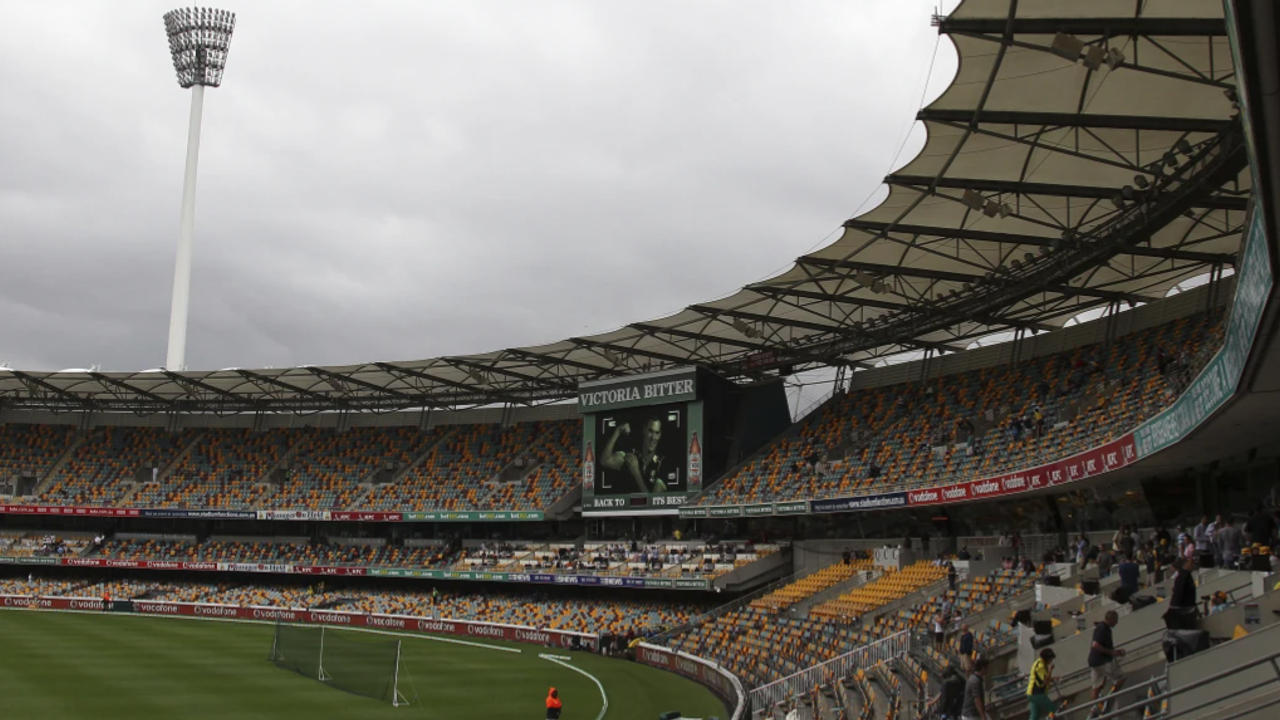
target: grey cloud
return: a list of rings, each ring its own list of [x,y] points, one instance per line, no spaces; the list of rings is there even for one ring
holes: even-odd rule
[[[833,231],[877,183],[917,106],[936,31],[927,24],[933,2],[832,2],[796,6],[758,3],[250,3],[241,9],[223,87],[206,93],[187,365],[198,368],[339,364],[485,351],[612,329],[718,296],[778,270]],[[169,3],[67,3],[12,6],[0,43],[0,247],[0,361],[37,370],[97,364],[109,369],[140,369],[160,364],[164,353],[189,96],[174,84],[159,19]],[[949,78],[955,60],[944,46],[935,73],[935,87]]]

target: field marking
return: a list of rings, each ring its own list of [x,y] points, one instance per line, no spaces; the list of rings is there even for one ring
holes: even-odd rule
[[[596,685],[600,692],[602,699],[602,708],[594,720],[602,720],[608,709],[608,700],[607,695],[603,686],[599,679],[590,673],[561,659],[564,656],[558,656],[545,653],[539,653],[538,657],[557,664],[576,672],[586,676]]]
[[[49,610],[14,607],[0,609],[39,612],[78,614],[101,616],[149,618],[221,622],[248,624],[277,625],[278,621],[235,618],[224,618],[200,616],[147,614],[137,613],[120,613],[90,610],[75,610],[65,609]],[[355,631],[427,640],[482,648],[517,654],[523,654],[523,649],[513,648],[428,634],[389,631],[385,630],[319,623],[301,623],[302,626],[316,627],[320,626]],[[284,623],[292,625],[297,623]]]

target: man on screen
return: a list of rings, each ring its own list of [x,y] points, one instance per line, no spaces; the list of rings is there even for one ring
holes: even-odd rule
[[[604,446],[600,463],[603,468],[621,473],[625,480],[623,488],[612,489],[626,491],[625,486],[630,486],[630,492],[661,493],[668,489],[666,484],[667,470],[663,464],[664,456],[658,453],[662,432],[662,421],[658,418],[651,418],[644,423],[639,446],[629,451],[616,449],[619,436],[630,436],[631,428],[629,421],[615,425]]]

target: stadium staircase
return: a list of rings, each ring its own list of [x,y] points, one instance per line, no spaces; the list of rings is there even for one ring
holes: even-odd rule
[[[73,434],[71,440],[45,472],[41,475],[36,484],[30,491],[30,497],[38,497],[48,490],[55,482],[62,467],[68,463],[75,453],[88,440],[88,432]]]
[[[371,482],[371,486],[382,485],[391,485],[398,484],[427,459],[433,451],[452,436],[454,430],[439,429],[437,438],[423,449],[387,480],[382,482]],[[364,499],[363,495],[360,500]],[[376,469],[372,472],[376,473]]]
[[[1086,663],[1094,627],[1110,609],[1119,613],[1119,622],[1113,631],[1117,647],[1126,650],[1120,664],[1126,678],[1125,686],[1104,701],[1111,709],[1131,705],[1141,700],[1165,673],[1166,659],[1163,646],[1166,626],[1163,617],[1168,608],[1168,598],[1172,577],[1139,592],[1157,598],[1157,602],[1138,610],[1111,601],[1105,594],[1116,585],[1114,577],[1100,587],[1101,594],[1095,596],[1083,595],[1076,601],[1065,603],[1054,610],[1054,648],[1058,670],[1057,693],[1068,706],[1086,704],[1089,698],[1090,673]],[[1254,593],[1248,572],[1209,570],[1197,571],[1197,595],[1208,595],[1220,590],[1233,599],[1233,607],[1221,615],[1206,617],[1201,626],[1209,631],[1211,642],[1220,643],[1230,639],[1236,625],[1243,621],[1243,602],[1252,601]],[[1029,666],[1033,652],[1027,644],[1016,653],[994,652],[992,691],[992,706],[1001,718],[1025,717],[1025,673],[1018,668]],[[1280,609],[1280,593],[1272,593],[1271,603]],[[1088,711],[1074,715],[1058,714],[1059,718],[1084,718]],[[1266,624],[1275,620],[1273,616],[1263,619]],[[1142,717],[1131,714],[1116,717]]]
[[[882,572],[874,568],[860,571],[848,578],[797,602],[792,608],[792,612],[799,615],[806,614],[814,607],[826,601],[837,597],[847,592],[864,586],[882,576]]]

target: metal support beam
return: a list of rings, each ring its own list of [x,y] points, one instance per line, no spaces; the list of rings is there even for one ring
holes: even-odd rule
[[[272,386],[324,403],[330,403],[336,406],[343,406],[347,404],[345,399],[336,397],[297,386],[267,375],[247,370],[240,369],[235,372],[261,388],[263,384]]]
[[[1001,34],[1009,31],[1015,34],[1051,35],[1061,32],[1081,36],[1104,36],[1108,37],[1142,35],[1146,36],[1185,37],[1222,36],[1227,33],[1223,19],[1195,18],[1131,17],[1075,18],[1017,18],[1010,20],[1003,18],[943,18],[938,21],[939,33]]]
[[[1206,118],[1176,118],[1152,116],[1134,116],[1037,112],[978,109],[947,109],[925,108],[917,113],[918,120],[968,124],[972,122],[1040,127],[1063,127],[1105,129],[1124,129],[1181,132],[1197,132],[1220,133],[1230,125],[1230,120]]]
[[[950,228],[859,220],[855,218],[845,221],[844,227],[881,235],[893,232],[908,235],[921,235],[943,239],[954,239],[1047,247],[1051,247],[1058,241],[1052,238],[979,230],[968,228]],[[1234,255],[1181,250],[1170,248],[1125,245],[1117,249],[1118,253],[1146,257],[1151,257],[1209,264],[1224,263],[1234,266],[1235,260]]]
[[[899,174],[891,174],[884,179],[887,184],[915,188],[929,188],[969,189],[981,192],[1004,193],[1019,195],[1039,195],[1099,199],[1109,199],[1120,193],[1120,188],[1004,180],[969,178],[944,178]],[[1248,198],[1244,197],[1210,195],[1194,202],[1192,206],[1211,209],[1242,211],[1246,209]],[[1134,190],[1140,195],[1144,191]]]
[[[474,403],[477,397],[489,402],[507,402],[515,404],[526,404],[526,401],[509,394],[482,388],[478,385],[470,385],[440,377],[420,370],[408,368],[384,362],[378,362],[373,364],[390,373],[427,380],[435,384],[449,386],[466,392],[463,396]]]
[[[347,384],[359,386],[384,396],[388,396],[406,402],[406,408],[416,403],[425,403],[425,398],[420,396],[412,396],[398,391],[347,375],[342,375],[318,366],[305,366],[304,369],[331,384],[340,387]]]

